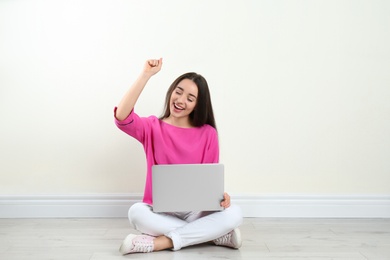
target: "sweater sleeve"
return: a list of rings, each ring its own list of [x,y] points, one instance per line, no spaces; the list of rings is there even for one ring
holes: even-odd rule
[[[205,159],[204,163],[219,163],[219,148],[218,135],[216,129],[215,129],[211,127],[210,134],[210,140],[208,146],[206,150]]]
[[[119,120],[115,117],[116,113],[117,107],[114,108],[114,113],[115,123],[118,128],[129,135],[133,137],[142,143],[144,143],[145,137],[148,127],[148,121],[146,118],[142,118],[140,117],[132,110],[128,116],[128,117],[123,120]]]

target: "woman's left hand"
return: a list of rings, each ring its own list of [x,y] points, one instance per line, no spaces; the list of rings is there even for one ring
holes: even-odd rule
[[[230,205],[231,201],[230,203],[230,197],[225,191],[224,196],[224,200],[222,201],[220,205],[221,205],[221,207],[225,208],[225,209],[229,207],[230,207],[231,203]]]

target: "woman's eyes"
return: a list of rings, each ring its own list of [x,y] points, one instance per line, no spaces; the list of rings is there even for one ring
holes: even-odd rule
[[[176,94],[178,95],[182,95],[183,93],[179,91],[175,91]],[[190,102],[194,102],[194,100],[190,98],[186,99]]]

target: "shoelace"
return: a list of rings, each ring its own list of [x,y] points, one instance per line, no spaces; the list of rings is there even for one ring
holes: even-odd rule
[[[148,241],[147,238],[146,238],[143,237],[138,240],[134,241],[134,244],[133,251],[137,252],[141,252],[146,253],[151,252],[153,249],[153,245],[152,241]]]
[[[216,239],[215,243],[219,245],[223,244],[227,244],[231,245],[230,244],[231,233],[229,233],[225,235],[217,239]]]

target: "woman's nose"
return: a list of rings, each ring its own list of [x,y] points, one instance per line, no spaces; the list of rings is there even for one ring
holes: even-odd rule
[[[178,99],[179,104],[180,103],[184,103],[185,101],[185,97],[184,96],[180,96]]]

